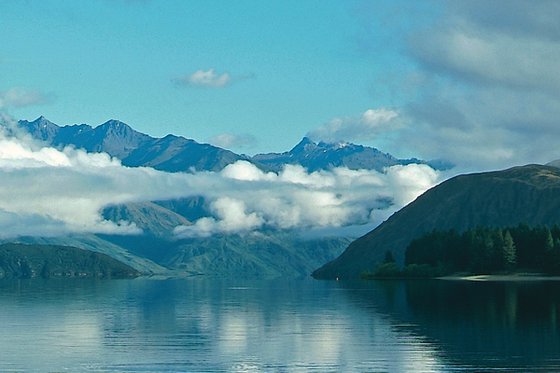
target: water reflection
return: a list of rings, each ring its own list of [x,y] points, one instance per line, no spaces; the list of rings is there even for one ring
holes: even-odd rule
[[[377,315],[374,309],[357,307],[343,295],[346,290],[331,282],[303,281],[286,282],[276,281],[234,283],[216,280],[128,280],[124,281],[6,282],[0,284],[0,318],[9,337],[0,340],[1,355],[10,357],[0,359],[0,370],[5,371],[212,371],[237,372],[346,371],[434,372],[439,370],[438,360],[433,348],[420,337],[404,331],[396,331],[388,318]]]
[[[0,341],[0,371],[130,371],[186,372],[193,371],[253,372],[332,371],[383,372],[428,372],[483,371],[489,368],[529,371],[558,371],[557,352],[560,346],[557,329],[560,288],[555,284],[450,283],[439,281],[404,282],[393,281],[344,283],[312,281],[287,281],[237,282],[204,279],[164,280],[142,280],[116,281],[65,280],[0,282],[0,318],[5,336]]]
[[[556,282],[455,282],[427,281],[378,281],[371,284],[371,294],[353,293],[354,300],[361,304],[368,302],[376,307],[377,311],[390,315],[395,328],[410,330],[427,338],[441,353],[441,357],[449,369],[486,370],[494,368],[515,371],[560,371],[560,334],[558,328],[560,297],[560,284]]]

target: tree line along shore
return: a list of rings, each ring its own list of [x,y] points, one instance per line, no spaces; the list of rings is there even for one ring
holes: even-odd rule
[[[560,226],[556,225],[551,227],[545,226],[531,227],[525,224],[519,224],[518,226],[505,228],[479,227],[460,233],[454,230],[434,230],[411,241],[406,250],[404,266],[399,266],[395,261],[391,251],[386,251],[384,261],[371,271],[362,274],[361,278],[429,278],[447,276],[458,274],[462,276],[489,274],[503,275],[522,272],[543,274],[547,276],[560,275]]]

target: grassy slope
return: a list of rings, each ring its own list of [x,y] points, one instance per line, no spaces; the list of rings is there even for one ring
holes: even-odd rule
[[[130,266],[144,274],[166,274],[169,270],[145,258],[140,257],[121,247],[100,238],[94,235],[74,235],[65,237],[26,237],[18,238],[16,242],[27,244],[57,245],[62,246],[70,246],[105,254]]]
[[[454,229],[461,231],[478,226],[506,227],[523,223],[536,225],[560,223],[560,169],[552,167],[536,165],[528,165],[500,171],[457,176],[433,188],[399,211],[375,229],[352,243],[341,256],[315,271],[313,276],[317,278],[356,278],[364,271],[371,271],[383,258],[386,251],[391,250],[398,263],[403,263],[405,250],[411,240],[434,229]]]
[[[106,255],[86,250],[65,246],[43,245],[3,244],[0,248],[0,278],[28,278],[41,277],[45,278],[58,277],[85,277],[108,278],[129,278],[139,276],[140,272],[125,264]]]

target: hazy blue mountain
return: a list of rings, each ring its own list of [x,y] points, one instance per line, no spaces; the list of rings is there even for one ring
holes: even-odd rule
[[[301,238],[294,232],[277,232],[271,231],[265,233],[259,232],[240,235],[217,235],[206,237],[176,240],[171,235],[167,239],[146,234],[139,236],[101,236],[100,238],[113,243],[135,255],[157,263],[173,273],[180,275],[202,275],[218,277],[256,278],[307,277],[318,266],[335,258],[347,247],[352,239],[341,237],[333,237],[309,240]]]
[[[554,160],[550,162],[549,162],[545,165],[553,167],[560,168],[560,159],[556,160]]]
[[[280,153],[256,154],[252,160],[269,168],[275,171],[280,171],[285,164],[298,164],[304,167],[310,171],[340,167],[346,167],[350,169],[365,169],[381,171],[386,167],[397,165],[405,165],[414,163],[419,164],[433,164],[415,158],[407,159],[399,159],[387,153],[384,153],[375,148],[349,143],[336,143],[314,142],[305,136],[301,142],[288,152]],[[449,168],[449,163],[441,162],[434,162],[433,166],[438,169]]]
[[[196,143],[196,141],[172,135],[168,135],[160,139],[154,139],[148,143],[136,149],[123,159],[123,164],[134,167],[137,166],[146,166],[169,172],[189,171],[190,169],[212,171],[219,171],[229,164],[245,158],[230,151],[212,145]]]
[[[161,263],[169,267],[192,273],[214,276],[227,277],[264,278],[289,277],[307,277],[318,266],[337,257],[352,240],[348,238],[334,237],[309,240],[301,238],[293,232],[257,232],[244,235],[219,235],[203,239],[181,240],[173,250],[169,250],[161,259]]]
[[[240,235],[236,234],[184,239],[177,239],[172,230],[178,225],[191,225],[190,221],[179,213],[191,214],[194,210],[206,216],[203,199],[184,199],[175,201],[167,201],[155,203],[138,203],[107,207],[103,212],[104,217],[116,222],[124,220],[134,223],[145,232],[140,235],[99,235],[100,240],[110,243],[134,256],[156,263],[178,274],[197,275],[271,278],[272,277],[306,277],[318,266],[337,257],[352,239],[337,237],[308,239],[301,237],[295,232],[285,232],[271,230]]]
[[[168,269],[146,258],[134,254],[126,249],[92,234],[75,235],[52,237],[20,237],[16,239],[2,240],[1,243],[17,243],[39,245],[69,246],[100,253],[107,255],[127,265],[144,274],[165,274],[169,272]]]
[[[168,237],[172,232],[174,228],[180,225],[191,225],[191,222],[184,217],[166,208],[151,202],[144,202],[142,203],[130,203],[125,205],[109,206],[103,210],[103,217],[114,222],[125,221],[134,222],[138,228],[151,235],[161,237]]]
[[[24,120],[19,120],[18,125],[23,128],[32,135],[33,138],[38,139],[45,142],[49,144],[54,144],[59,131],[60,131],[60,127],[46,119],[45,117],[41,116],[35,120],[31,122]]]
[[[179,215],[192,222],[209,215],[209,213],[205,198],[201,196],[197,197],[192,197],[180,198],[172,200],[154,201],[155,204],[165,208]]]
[[[84,277],[107,278],[125,278],[136,277],[141,274],[131,267],[104,254],[67,246],[41,245],[34,244],[29,245],[9,243],[0,245],[0,279],[9,278],[31,278],[40,277],[44,278],[57,277]]]
[[[479,226],[502,227],[514,226],[523,223],[533,226],[560,224],[560,169],[554,167],[537,165],[528,165],[500,171],[463,175],[452,178],[429,190],[392,216],[374,230],[353,242],[340,257],[328,263],[314,272],[313,276],[317,278],[356,278],[364,271],[371,271],[384,257],[386,251],[391,251],[398,262],[403,264],[405,249],[412,240],[435,229],[440,230],[454,229],[459,232]]]
[[[24,121],[20,121],[19,125],[27,130],[33,137],[45,142],[49,145],[57,147],[62,147],[68,145],[72,145],[90,152],[105,152],[120,159],[126,159],[131,152],[151,141],[156,140],[149,136],[136,131],[126,124],[116,120],[110,120],[94,128],[85,124],[75,125],[60,127],[43,117],[40,117],[33,122]]]
[[[399,159],[387,153],[382,152],[375,148],[348,143],[315,143],[306,137],[290,151],[281,153],[258,154],[252,157],[237,154],[228,150],[208,144],[202,144],[190,139],[173,135],[168,135],[162,138],[154,138],[136,131],[126,124],[116,120],[111,120],[95,128],[85,124],[59,127],[42,116],[33,121],[20,120],[19,125],[26,130],[35,138],[55,147],[63,147],[67,145],[73,145],[91,152],[105,152],[120,159],[125,166],[146,166],[165,171],[174,172],[195,170],[218,171],[226,166],[239,160],[247,160],[266,171],[280,171],[285,164],[298,164],[312,171],[337,167],[347,167],[351,169],[372,169],[380,171],[385,167],[415,163],[428,164],[437,169],[446,169],[453,166],[444,161],[432,161],[428,162],[414,158],[408,159]]]
[[[60,147],[71,145],[92,152],[105,152],[120,159],[125,166],[148,166],[159,170],[171,172],[198,170],[207,170],[216,171],[235,161],[247,158],[224,149],[207,144],[201,144],[196,141],[173,135],[169,135],[163,138],[154,138],[136,131],[126,124],[116,120],[110,120],[97,127],[92,127],[86,124],[59,127],[42,116],[33,121],[19,121],[19,126],[29,132],[33,137],[42,141],[51,146]]]

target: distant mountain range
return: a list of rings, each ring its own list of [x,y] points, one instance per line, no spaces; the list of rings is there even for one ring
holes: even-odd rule
[[[358,278],[363,271],[372,271],[383,259],[386,252],[390,250],[398,263],[403,264],[405,249],[411,241],[432,230],[446,230],[453,229],[459,232],[479,226],[500,227],[514,226],[523,223],[533,226],[560,224],[560,169],[552,166],[528,165],[500,171],[463,175],[452,178],[429,190],[392,216],[386,221],[369,233],[354,241],[339,257],[315,271],[312,275],[317,278]]]
[[[22,120],[17,123],[35,138],[50,146],[59,147],[70,145],[92,152],[105,152],[120,159],[124,165],[132,167],[145,166],[168,172],[174,172],[195,170],[200,171],[218,171],[239,160],[246,160],[266,171],[280,171],[285,164],[298,164],[312,171],[337,167],[346,167],[352,169],[361,169],[378,170],[395,165],[405,165],[413,163],[427,164],[437,169],[451,168],[451,164],[441,161],[428,162],[414,158],[410,159],[400,159],[371,147],[346,143],[315,143],[306,137],[290,151],[279,153],[258,154],[253,157],[239,154],[208,144],[202,144],[190,139],[173,135],[168,135],[162,138],[155,138],[136,131],[126,124],[117,120],[110,120],[96,127],[92,127],[86,124],[63,126],[58,126],[42,116],[33,121]]]
[[[279,171],[285,164],[295,164],[303,166],[310,172],[338,167],[346,167],[353,170],[364,169],[381,171],[386,167],[397,165],[418,164],[428,164],[434,168],[439,169],[446,169],[452,167],[450,163],[439,161],[427,162],[416,158],[406,159],[399,159],[387,153],[384,153],[375,148],[349,143],[329,143],[321,142],[317,143],[312,141],[305,136],[302,141],[289,151],[282,153],[278,153],[258,154],[251,158],[254,163],[262,165],[274,171]]]
[[[112,156],[120,159],[124,165],[132,167],[141,166],[152,167],[159,170],[171,172],[198,170],[219,171],[227,165],[246,158],[224,149],[207,144],[201,144],[196,141],[173,135],[168,135],[162,138],[154,138],[136,131],[126,124],[116,120],[110,120],[94,128],[86,124],[64,126],[60,127],[42,116],[31,122],[23,120],[18,122],[19,126],[27,131],[35,138],[50,146],[61,147],[72,145],[90,152],[105,152]]]
[[[21,237],[16,241],[29,244],[46,244],[74,246],[110,255],[143,273],[164,273],[201,274],[217,276],[271,277],[295,277],[308,276],[313,269],[337,257],[351,243],[351,238],[333,237],[305,239],[295,232],[286,232],[267,230],[242,236],[236,235],[218,235],[208,238],[176,239],[172,229],[180,225],[190,225],[199,218],[209,215],[209,209],[203,196],[166,201],[156,201],[107,207],[103,212],[104,218],[117,222],[123,220],[135,223],[144,233],[139,236],[101,235],[74,235],[66,237]],[[33,121],[18,121],[19,126],[45,145],[61,148],[70,145],[91,152],[105,152],[120,159],[124,165],[132,167],[145,166],[168,172],[219,171],[229,164],[243,159],[266,171],[278,171],[288,164],[300,165],[312,171],[341,167],[381,170],[386,167],[414,163],[427,163],[438,168],[448,166],[442,163],[436,164],[416,159],[399,159],[373,148],[352,144],[338,144],[316,143],[306,138],[288,152],[282,153],[258,154],[253,157],[237,154],[222,148],[173,135],[155,138],[136,131],[123,122],[111,120],[94,128],[85,124],[65,126],[58,126],[42,116]]]

